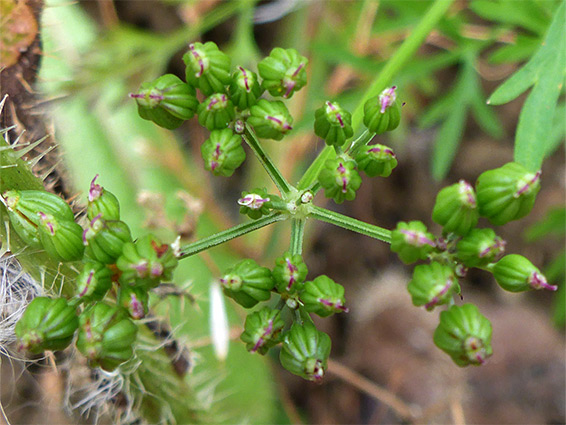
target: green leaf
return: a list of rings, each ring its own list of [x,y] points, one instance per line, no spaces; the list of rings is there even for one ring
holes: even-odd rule
[[[562,236],[566,235],[566,208],[562,207],[549,211],[544,218],[527,229],[525,233],[525,237],[528,242],[536,241],[551,235],[558,236]]]
[[[566,42],[564,36],[566,32],[566,23],[565,14],[566,6],[563,1],[554,17],[544,41],[541,47],[528,63],[505,82],[493,93],[487,103],[500,104],[508,102],[518,96],[530,87],[533,86],[522,108],[516,133],[515,143],[514,160],[533,171],[539,169],[545,156],[551,150],[549,146],[554,144],[552,137],[553,121],[557,102],[563,87],[564,79],[566,75]]]
[[[514,44],[509,44],[501,47],[490,55],[488,61],[493,64],[499,64],[513,62],[518,62],[529,59],[539,47],[541,42],[539,38],[518,34]]]
[[[507,24],[518,26],[531,31],[536,34],[541,32],[541,28],[544,29],[547,22],[547,18],[544,12],[535,2],[528,0],[516,1],[502,0],[498,1],[490,0],[476,0],[471,3],[470,7],[476,14],[485,19]]]

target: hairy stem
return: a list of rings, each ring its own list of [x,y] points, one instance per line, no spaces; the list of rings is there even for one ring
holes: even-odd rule
[[[391,243],[391,232],[388,230],[341,214],[321,207],[313,206],[309,216],[310,217],[338,226],[382,241],[387,243]]]
[[[245,134],[243,136],[244,140],[252,150],[272,180],[279,190],[281,194],[285,195],[292,191],[292,187],[283,176],[262,147],[252,129],[246,124]]]
[[[285,220],[287,216],[280,213],[273,213],[273,214],[260,218],[260,219],[244,223],[214,234],[210,236],[186,245],[181,248],[181,252],[179,258],[186,258],[213,247],[266,226],[275,222]]]

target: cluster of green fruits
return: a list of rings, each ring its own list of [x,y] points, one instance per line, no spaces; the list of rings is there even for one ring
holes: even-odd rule
[[[177,259],[170,246],[159,241],[155,236],[148,234],[134,241],[128,225],[120,220],[120,207],[116,197],[95,182],[96,176],[90,186],[86,216],[88,221],[84,228],[77,224],[73,213],[68,204],[56,195],[45,191],[29,190],[10,190],[3,193],[0,198],[7,209],[11,225],[20,238],[31,247],[44,250],[56,262],[72,262],[80,270],[74,282],[75,294],[71,299],[40,297],[33,299],[16,325],[15,332],[19,342],[19,348],[37,354],[47,350],[62,350],[71,344],[76,333],[76,347],[88,359],[90,364],[111,371],[133,356],[138,327],[133,321],[143,318],[148,312],[149,291],[164,281],[169,281],[177,264]]]
[[[273,97],[291,98],[293,94],[306,85],[306,67],[309,61],[293,49],[274,48],[268,56],[258,63],[258,74],[240,66],[231,71],[231,59],[212,42],[191,44],[183,59],[186,65],[186,83],[174,75],[168,74],[142,85],[139,91],[129,95],[137,101],[139,116],[168,129],[174,129],[197,114],[199,123],[210,131],[210,137],[200,146],[205,168],[215,175],[231,176],[245,159],[246,155],[242,145],[242,136],[248,124],[259,138],[281,140],[292,129],[293,119],[286,106],[282,101],[260,98],[266,90]],[[328,101],[315,112],[314,132],[339,153],[338,157],[327,160],[318,178],[319,183],[325,190],[325,195],[338,203],[354,199],[356,190],[360,187],[361,181],[358,169],[370,176],[389,176],[397,161],[392,150],[387,146],[362,144],[342,150],[354,133],[351,122],[351,114],[335,102]],[[396,87],[391,87],[366,102],[364,109],[364,123],[371,134],[378,134],[395,129],[400,123],[400,107],[396,99]],[[197,88],[205,99],[199,103],[197,96]]]
[[[453,305],[440,314],[440,323],[434,335],[435,344],[449,355],[460,366],[483,364],[492,353],[491,342],[492,327],[489,321],[472,304],[454,305],[453,296],[461,294],[457,278],[465,276],[468,268],[479,268],[491,272],[497,282],[505,291],[518,292],[534,289],[557,290],[556,286],[549,285],[541,272],[525,257],[514,254],[504,256],[505,242],[490,228],[477,228],[480,216],[488,219],[493,225],[502,225],[525,216],[531,211],[540,187],[540,171],[533,174],[517,163],[508,163],[500,168],[484,172],[478,178],[475,189],[464,180],[443,189],[438,193],[432,215],[432,220],[443,227],[442,237],[436,238],[421,221],[400,222],[392,233],[391,248],[406,265],[427,258],[431,263],[416,266],[408,286],[414,306],[424,306],[428,311],[445,304]]]
[[[335,313],[346,312],[344,293],[344,287],[323,274],[310,281],[305,281],[308,271],[307,267],[300,255],[287,252],[277,259],[272,270],[261,266],[251,259],[244,259],[225,272],[220,281],[224,294],[233,299],[245,308],[251,309],[261,302],[269,301],[273,292],[280,296],[280,303],[274,308],[266,306],[249,314],[246,319],[241,338],[250,352],[256,352],[263,355],[272,347],[282,343],[280,355],[281,364],[289,371],[306,379],[317,381],[322,378],[326,369],[331,343],[328,335],[316,329],[308,313],[314,313],[322,317],[327,317]],[[294,323],[284,332],[285,322],[282,316],[282,310],[286,307],[295,314]]]

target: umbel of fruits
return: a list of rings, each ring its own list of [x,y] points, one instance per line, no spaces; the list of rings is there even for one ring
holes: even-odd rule
[[[259,302],[269,300],[274,284],[270,269],[259,266],[253,259],[244,259],[228,270],[220,280],[224,294],[232,298],[241,305],[246,308],[251,308]]]
[[[244,327],[244,331],[241,336],[242,341],[246,343],[247,350],[251,352],[257,352],[263,355],[272,347],[276,345],[280,342],[281,332],[285,324],[280,315],[280,311],[265,307],[260,310],[249,314],[246,318]]]
[[[34,354],[38,354],[46,350],[63,350],[70,344],[79,324],[79,320],[76,313],[76,308],[69,305],[67,301],[63,298],[35,297],[27,307],[24,313],[16,325],[15,332],[19,342],[19,348],[24,349]]]
[[[541,172],[531,172],[518,163],[510,162],[499,168],[482,173],[478,178],[476,186],[477,197],[480,215],[488,218],[490,222],[496,225],[503,225],[510,221],[517,220],[527,215],[533,207],[537,194],[540,189],[540,178]]]
[[[440,322],[434,334],[434,341],[435,345],[448,354],[457,365],[462,367],[470,365],[480,365],[485,363],[486,359],[492,355],[491,339],[492,335],[492,327],[490,321],[481,314],[476,306],[472,304],[465,304],[461,306],[454,305],[447,310],[440,313]]]
[[[283,367],[292,373],[312,381],[321,381],[324,376],[327,366],[327,362],[331,349],[331,341],[328,335],[316,329],[314,325],[310,323],[305,323],[302,325],[298,323],[294,323],[289,331],[284,338],[282,349],[280,353],[280,361]]]
[[[192,86],[184,82],[176,76],[171,74],[166,74],[153,81],[142,84],[138,92],[129,95],[136,100],[138,107],[138,112],[141,118],[152,121],[162,127],[169,129],[174,129],[180,126],[183,122],[193,117],[198,105],[195,90]]]
[[[117,306],[111,306],[100,301],[80,314],[79,330],[76,345],[79,351],[88,359],[91,366],[100,366],[103,370],[112,371],[133,356],[133,348],[137,335],[137,327],[127,316],[126,311]]]

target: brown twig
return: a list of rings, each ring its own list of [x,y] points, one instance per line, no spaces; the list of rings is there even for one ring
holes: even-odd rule
[[[409,422],[413,422],[416,416],[413,408],[394,394],[383,388],[361,375],[349,368],[334,360],[328,359],[328,372],[333,374],[363,392],[385,404],[395,412],[400,418]]]

